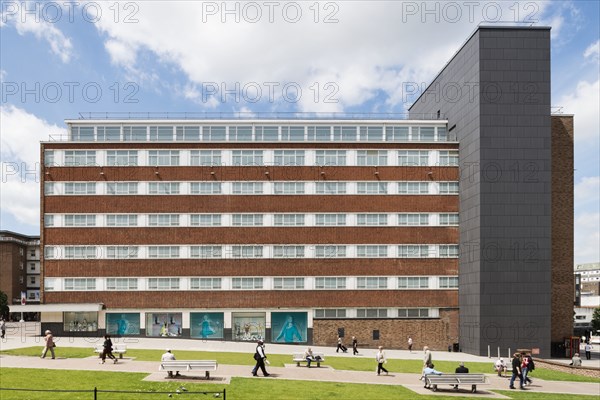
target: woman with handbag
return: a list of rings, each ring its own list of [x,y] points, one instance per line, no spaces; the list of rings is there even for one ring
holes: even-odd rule
[[[44,339],[45,341],[45,346],[41,356],[41,358],[45,358],[46,354],[49,349],[52,355],[52,359],[55,359],[55,354],[54,347],[56,346],[53,339],[53,336],[50,330],[46,330]]]

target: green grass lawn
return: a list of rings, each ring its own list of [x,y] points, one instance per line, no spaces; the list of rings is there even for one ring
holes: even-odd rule
[[[328,399],[335,400],[408,399],[430,400],[437,399],[459,399],[455,396],[426,395],[420,396],[401,386],[299,381],[263,378],[233,378],[230,385],[199,383],[185,383],[188,392],[219,391],[226,388],[228,400],[240,400],[253,399],[270,400],[291,399],[314,400]],[[95,387],[101,390],[114,390],[168,392],[177,397],[175,390],[179,388],[180,383],[172,382],[147,382],[141,380],[148,374],[142,373],[33,369],[11,368],[0,368],[0,388],[17,388],[71,390],[91,390]],[[93,393],[64,393],[32,392],[17,392],[2,390],[0,396],[2,400],[42,399],[65,400],[92,400]],[[580,396],[511,391],[499,391],[512,399],[590,400],[591,396]],[[99,393],[98,400],[124,400],[168,398],[164,393],[136,395],[137,394]],[[198,395],[188,398],[199,398],[212,399],[213,395]],[[472,395],[463,398],[473,398]]]
[[[173,351],[177,358],[181,360],[190,359],[216,359],[219,364],[230,365],[254,365],[255,361],[250,353],[191,351]],[[368,371],[373,371],[376,365],[374,359],[363,357],[346,356],[336,357],[327,356],[326,364],[337,370]],[[536,368],[531,374],[532,379],[538,378],[548,380],[586,382],[600,382],[600,379],[561,372],[540,368]],[[386,366],[388,370],[398,373],[421,373],[422,362],[418,360],[388,359]],[[159,361],[164,351],[159,350],[129,349],[126,356],[134,358],[138,361]],[[93,356],[92,348],[56,347],[57,356],[69,358],[83,358]],[[28,347],[0,352],[0,353],[24,356],[40,356],[43,347]],[[280,367],[292,363],[290,355],[272,354],[267,357],[273,367]],[[471,373],[493,373],[492,362],[486,363],[466,363]],[[434,361],[435,368],[440,371],[449,373],[455,370],[457,363],[452,361]]]

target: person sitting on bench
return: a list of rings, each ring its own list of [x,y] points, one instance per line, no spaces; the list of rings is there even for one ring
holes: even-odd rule
[[[172,355],[170,348],[165,351],[167,352],[163,354],[161,358],[161,361],[172,361],[176,360],[176,359],[173,353]],[[172,378],[173,377],[173,373],[172,371],[168,371],[168,377]],[[180,376],[179,370],[178,372],[177,370],[175,376]]]
[[[423,374],[425,378],[425,388],[429,388],[429,386],[427,384],[426,376],[431,374],[438,375],[442,375],[442,372],[438,371],[434,369],[434,364],[432,363],[428,363],[426,367],[423,371]],[[435,388],[438,385],[434,385]]]

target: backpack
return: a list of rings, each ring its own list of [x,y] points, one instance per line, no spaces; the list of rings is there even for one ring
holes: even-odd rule
[[[533,359],[530,357],[528,357],[529,362],[528,367],[529,370],[532,371],[535,369],[535,365]]]

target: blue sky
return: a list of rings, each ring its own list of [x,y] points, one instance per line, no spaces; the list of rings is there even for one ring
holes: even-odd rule
[[[599,6],[597,1],[551,2],[477,2],[470,6],[463,2],[416,2],[352,1],[322,2],[276,2],[272,9],[263,2],[227,2],[228,14],[220,2],[162,1],[97,2],[83,1],[76,5],[60,2],[29,3],[2,1],[0,27],[1,137],[2,177],[0,228],[30,234],[39,234],[39,185],[33,171],[39,159],[39,141],[64,132],[64,120],[84,111],[200,111],[241,111],[404,112],[415,97],[408,95],[413,87],[428,84],[479,23],[527,21],[552,27],[552,106],[562,106],[562,112],[575,115],[576,263],[599,261],[599,232],[599,135]],[[239,99],[230,93],[221,99],[222,88],[239,92]],[[297,99],[296,88],[300,88],[302,95]]]

